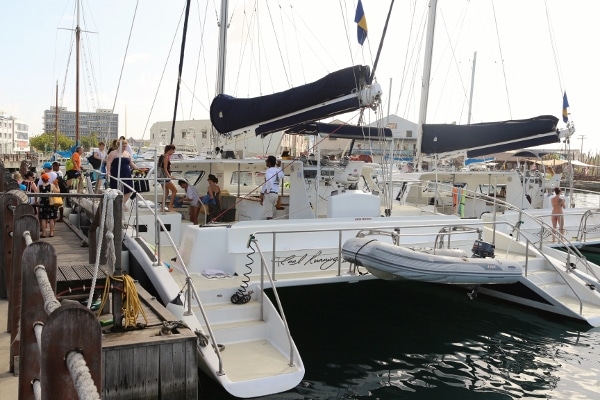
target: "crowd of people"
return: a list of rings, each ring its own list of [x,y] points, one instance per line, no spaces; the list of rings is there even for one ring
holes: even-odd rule
[[[170,160],[176,149],[175,145],[167,145],[158,160],[157,177],[163,189],[162,212],[174,211],[175,204],[189,204],[189,219],[194,224],[200,224],[199,216],[204,215],[204,222],[218,221],[221,217],[221,189],[218,184],[218,177],[212,173],[207,176],[207,193],[201,196],[197,187],[185,179],[175,177],[172,173]],[[131,146],[123,136],[110,142],[108,146],[103,142],[99,143],[97,148],[87,158],[93,169],[92,175],[96,183],[97,192],[104,187],[121,190],[123,194],[123,211],[129,211],[128,203],[134,190],[133,171],[141,169],[135,164]],[[33,171],[27,171],[24,176],[17,172],[13,176],[20,189],[28,193],[67,193],[74,189],[79,193],[83,193],[83,179],[82,158],[84,151],[83,146],[77,146],[65,164],[65,174],[61,170],[61,164],[57,161],[44,163],[38,175]],[[262,218],[268,220],[273,219],[277,208],[280,190],[280,183],[284,178],[281,161],[271,154],[266,160],[265,181],[260,190],[260,204],[262,208]],[[31,196],[28,202],[35,207],[41,226],[41,237],[54,236],[56,221],[63,221],[63,199],[56,195],[60,200],[51,200],[52,197]],[[184,192],[184,196],[178,195],[175,181]],[[221,156],[222,150],[216,149],[216,155]]]

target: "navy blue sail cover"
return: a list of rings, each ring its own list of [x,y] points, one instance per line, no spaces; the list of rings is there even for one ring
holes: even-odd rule
[[[362,140],[367,140],[371,139],[375,140],[382,139],[392,139],[392,131],[388,128],[381,128],[340,124],[335,124],[315,122],[310,122],[295,126],[283,132],[287,134],[316,135],[321,133],[328,134],[329,138],[336,138]]]
[[[462,150],[467,150],[467,157],[473,157],[512,150],[559,142],[559,138],[557,128],[558,118],[550,115],[545,115],[527,119],[482,123],[467,125],[441,124],[424,124],[421,151],[426,154],[437,154]]]
[[[242,99],[223,94],[218,95],[211,103],[210,116],[213,126],[222,134],[230,132],[254,125],[260,125],[256,130],[256,135],[263,135],[282,130],[301,123],[320,119],[355,110],[360,107],[358,98],[354,97],[341,102],[309,110],[298,115],[277,119],[277,118],[309,108],[334,99],[354,93],[362,87],[371,83],[370,76],[370,68],[366,66],[353,66],[329,74],[323,78],[312,83],[269,95],[252,98]],[[270,122],[261,125],[265,120]]]

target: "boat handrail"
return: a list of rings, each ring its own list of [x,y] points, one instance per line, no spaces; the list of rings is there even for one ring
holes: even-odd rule
[[[272,276],[268,268],[265,268],[267,262],[263,254],[259,244],[255,237],[251,235],[247,247],[250,247],[253,242],[255,244],[261,259],[261,275],[260,286],[262,295],[261,296],[261,318],[264,318],[264,275],[267,275],[277,303],[279,312],[285,327],[290,347],[290,360],[289,365],[290,367],[294,366],[294,346],[290,330],[278,292]]]
[[[587,232],[595,232],[600,230],[600,225],[596,225],[589,229],[587,227],[587,222],[590,217],[594,215],[600,214],[600,209],[595,209],[591,210],[588,210],[583,214],[581,219],[579,228],[576,237],[578,241],[586,242],[587,238]]]
[[[574,255],[574,258],[585,267],[585,272],[593,276],[594,279],[600,284],[600,279],[590,265],[586,257],[584,257],[576,246],[566,237],[560,233],[556,233],[556,237],[564,250],[566,254],[566,264],[568,268],[574,268],[574,265],[571,261],[571,256]],[[517,210],[519,213],[519,221],[522,221],[522,214],[526,215],[539,225],[542,231],[547,230],[545,231],[553,232],[554,228],[549,225],[540,218],[529,213],[523,210]],[[525,238],[527,242],[531,242],[534,246],[536,243],[530,240],[524,235],[519,235],[520,226],[516,226],[515,230],[517,233],[517,238],[520,239],[521,237]],[[541,251],[543,244],[543,233],[540,237],[539,246],[537,246]]]
[[[498,225],[507,225],[518,232],[518,226],[516,227],[508,221],[486,221],[466,219],[458,219],[454,221],[447,221],[411,226],[405,226],[399,229],[396,224],[392,225],[378,225],[376,228],[370,229],[365,228],[358,231],[371,232],[376,235],[379,234],[387,229],[386,234],[392,236],[391,231],[398,239],[403,235],[412,237],[417,236],[430,236],[432,233],[407,233],[403,231],[428,227],[438,227],[447,229],[449,226],[456,227],[466,227],[470,225],[481,225],[482,223],[495,231]],[[542,244],[538,247],[535,242],[523,235],[525,250],[525,276],[527,276],[529,263],[529,258],[533,250],[536,257],[541,257],[556,270],[562,281],[566,284],[577,299],[579,303],[580,314],[583,314],[583,301],[572,285],[560,272],[557,267],[542,250]],[[597,278],[587,261],[577,250],[572,248],[572,244],[565,237],[559,238],[567,250],[565,262],[566,272],[569,273],[574,267],[571,261],[571,257],[575,254],[575,258],[584,264],[587,270],[597,279]],[[318,228],[307,230],[303,230],[303,233],[337,232],[339,238],[338,257],[338,276],[341,275],[341,263],[342,233],[349,231],[357,231],[356,227],[350,228]],[[272,236],[273,247],[272,251],[274,255],[276,251],[277,236],[285,234],[297,234],[297,230],[280,230],[276,231],[255,231],[251,236],[252,239],[260,235],[268,235]],[[275,279],[276,257],[272,256],[272,270],[269,275],[271,279]],[[536,219],[541,226],[550,229],[543,221]],[[451,231],[442,234],[447,234],[456,233]],[[261,257],[266,264],[261,252]]]
[[[180,266],[186,277],[185,289],[186,285],[188,291],[186,295],[188,299],[193,296],[197,304],[207,328],[209,336],[216,354],[219,361],[219,369],[218,374],[223,375],[224,373],[222,355],[206,313],[196,289],[193,284],[193,280],[176,244],[165,225],[158,215],[157,210],[152,208],[148,202],[141,195],[137,195],[135,205],[136,222],[139,218],[139,201],[143,202],[148,210],[153,214],[157,225],[157,232],[159,232],[159,227],[166,236],[170,243],[171,247],[175,253]],[[135,189],[126,183],[120,178],[111,177],[111,179],[117,179],[126,187],[132,190],[132,193],[138,193]],[[160,252],[160,234],[155,235],[155,249]],[[188,301],[187,315],[192,315],[192,304]],[[160,253],[155,258],[155,263],[160,263]],[[136,225],[136,235],[140,235]],[[131,180],[129,177],[127,180]]]
[[[409,237],[424,236],[431,236],[431,233],[424,233],[414,232],[401,234],[401,232],[406,230],[426,228],[435,228],[446,229],[449,227],[467,227],[473,225],[481,226],[484,223],[480,220],[464,219],[457,219],[450,221],[443,221],[431,223],[400,227],[396,224],[387,224],[379,225],[371,229],[359,229],[355,227],[341,228],[319,228],[303,230],[302,233],[337,232],[338,240],[337,275],[341,276],[342,252],[342,244],[343,246],[342,236],[344,232],[361,230],[374,232],[379,231],[397,231],[398,237],[403,236]],[[272,237],[272,251],[276,253],[277,236],[287,234],[297,234],[298,230],[279,230],[275,231],[269,230],[255,231],[249,236],[254,237],[265,235]],[[276,257],[272,257],[271,268],[271,276],[276,280]],[[497,221],[496,224],[504,224],[512,226],[508,221]],[[458,232],[447,232],[448,235]],[[470,233],[465,231],[464,233]]]
[[[562,280],[566,284],[577,299],[579,303],[579,314],[581,315],[583,312],[583,302],[581,298],[573,287],[565,277],[558,271],[556,266],[550,261],[547,254],[536,247],[534,243],[528,238],[524,236],[526,243],[526,253],[525,272],[525,276],[527,276],[528,270],[529,253],[529,249],[530,245],[536,249],[536,253],[542,256],[550,266],[551,265],[557,271],[558,275]],[[567,259],[566,263],[567,273],[569,272],[570,264],[570,252],[567,252]],[[584,260],[583,258],[579,257],[580,260]]]

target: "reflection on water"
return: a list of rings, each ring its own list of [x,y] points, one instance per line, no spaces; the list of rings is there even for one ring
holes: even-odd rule
[[[441,286],[408,282],[371,281],[353,284],[287,288],[280,292],[293,335],[306,367],[305,379],[298,387],[286,393],[264,397],[260,399],[359,399],[366,398],[389,399],[510,399],[516,398],[585,399],[597,398],[600,385],[600,355],[597,350],[600,333],[576,322],[566,321],[482,297],[470,301],[463,290]],[[218,399],[232,398],[206,379],[202,379],[201,398]]]

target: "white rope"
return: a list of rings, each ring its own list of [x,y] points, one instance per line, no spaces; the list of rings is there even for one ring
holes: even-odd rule
[[[95,385],[88,368],[85,359],[82,354],[76,351],[71,351],[67,354],[66,361],[73,382],[80,400],[96,400],[101,398]]]
[[[115,247],[114,240],[115,218],[113,213],[114,209],[113,205],[117,195],[121,193],[117,189],[112,189],[115,196],[110,198],[109,206],[107,210],[106,228],[106,237],[107,241],[106,256],[108,264],[111,266],[111,275],[114,274],[114,266],[116,262],[116,251]],[[119,230],[122,223],[123,222],[119,221]]]
[[[34,268],[34,272],[40,287],[40,291],[44,300],[44,308],[48,315],[49,315],[61,306],[56,298],[52,287],[49,281],[46,269],[43,265],[38,265]]]
[[[31,232],[29,231],[24,231],[23,234],[24,240],[25,238],[26,245],[27,247],[33,243],[32,237],[31,236]]]
[[[43,330],[44,324],[38,321],[39,322],[34,323],[34,332],[40,353],[42,355],[42,351],[41,338]]]
[[[39,379],[35,379],[34,381],[33,379],[32,385],[34,394],[34,398],[37,400],[40,400],[41,398],[41,383]]]
[[[107,236],[107,253],[109,248],[112,246],[114,254],[114,234],[112,231],[114,228],[113,206],[114,200],[120,192],[110,189],[105,192],[103,199],[103,204],[99,228],[103,230],[104,225],[107,218],[107,212],[108,214],[108,218],[107,227],[110,222],[113,226],[113,228],[107,229],[106,238]],[[87,308],[90,309],[92,304],[98,272],[99,271],[100,259],[102,247],[102,235],[97,235],[96,257],[93,277],[87,304]],[[112,267],[112,271],[114,274],[114,260],[110,259],[106,261]]]

